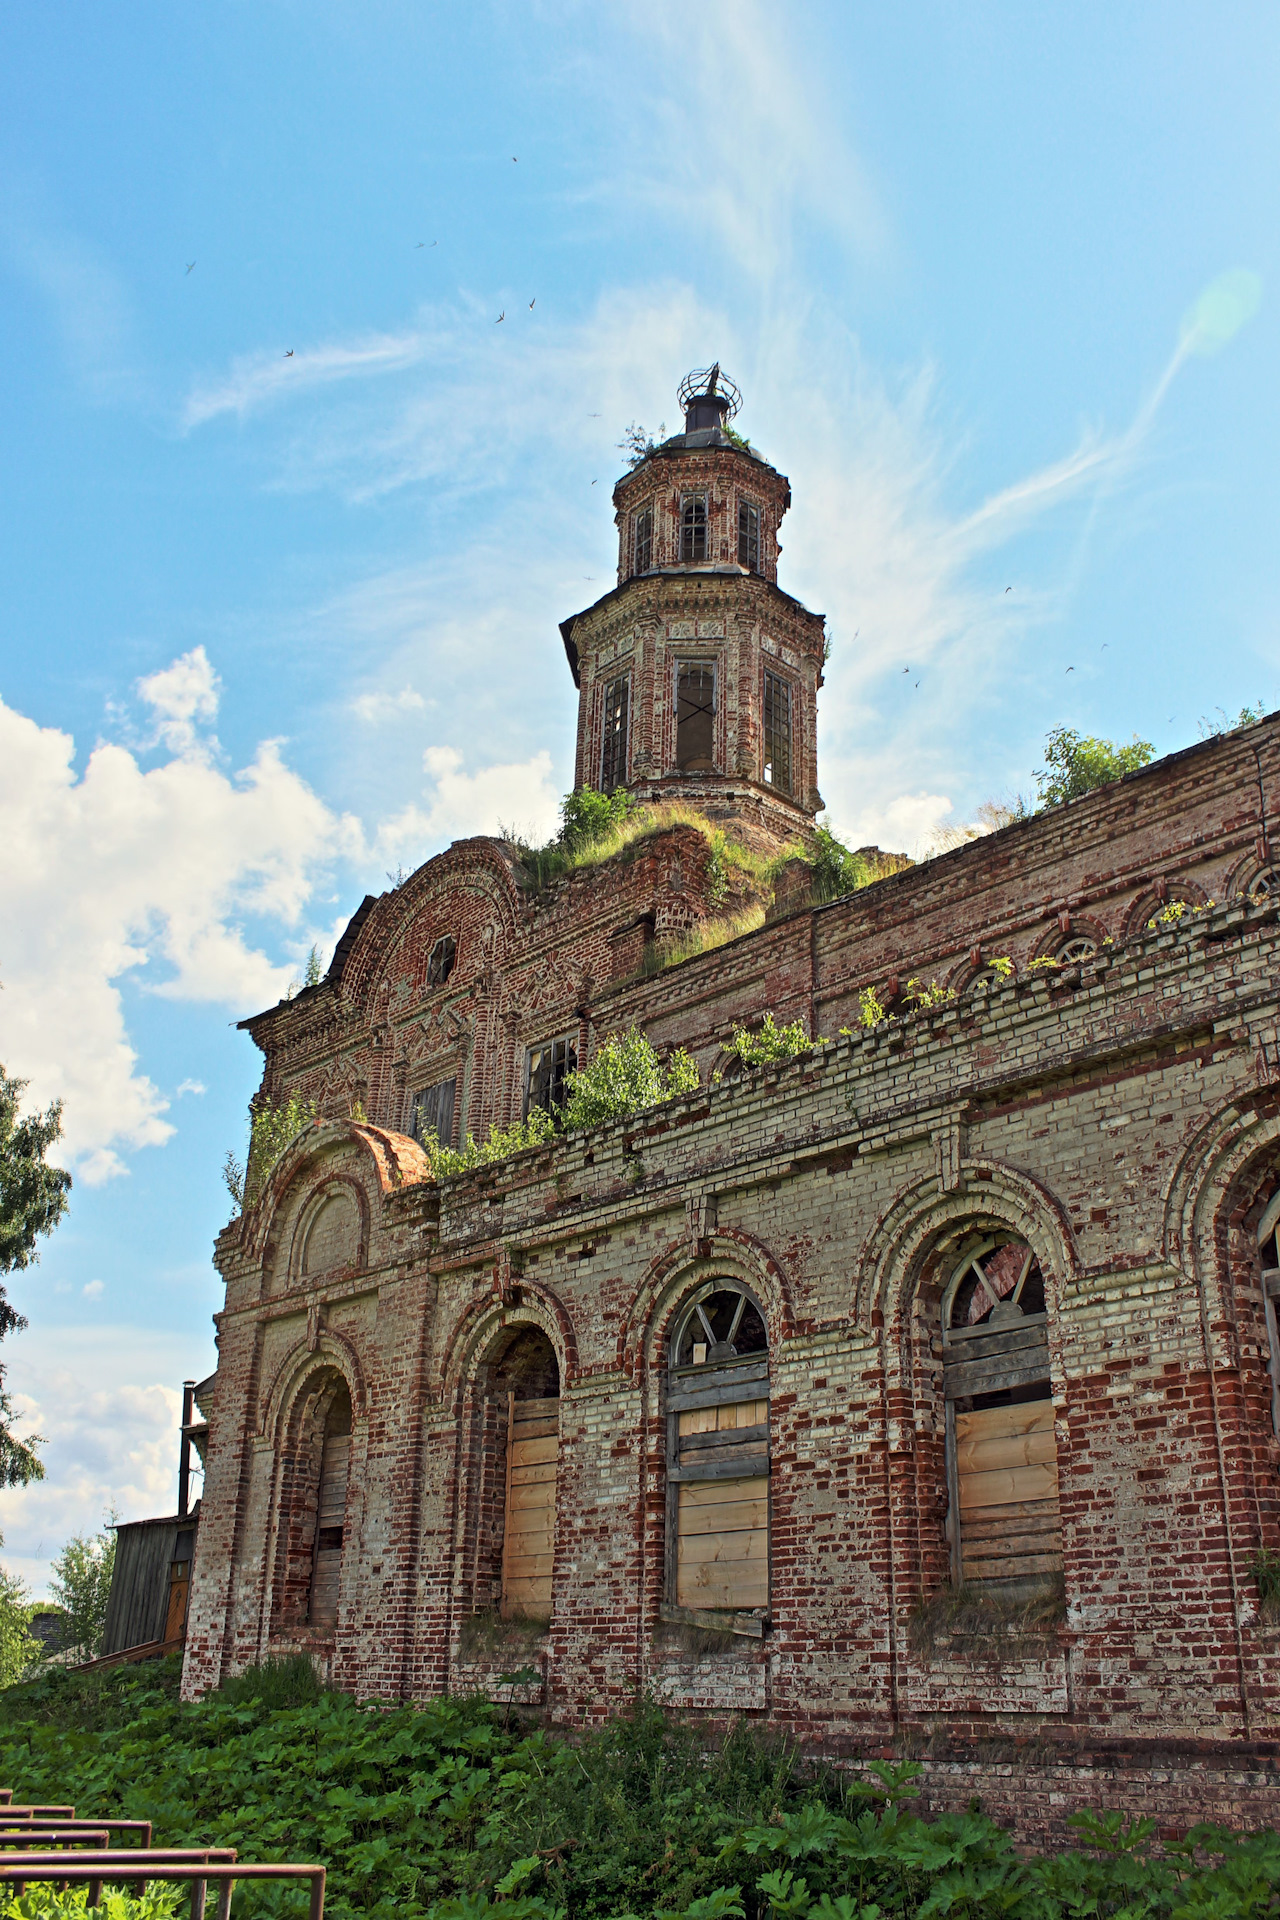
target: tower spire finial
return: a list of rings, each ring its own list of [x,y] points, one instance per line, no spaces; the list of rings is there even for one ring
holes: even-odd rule
[[[723,427],[741,408],[741,394],[733,381],[723,374],[719,361],[709,368],[690,372],[679,385],[678,398],[685,411],[685,433]]]

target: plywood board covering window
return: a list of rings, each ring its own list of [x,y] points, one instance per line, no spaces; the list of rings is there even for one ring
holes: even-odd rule
[[[509,1396],[506,1493],[503,1541],[502,1586],[502,1616],[544,1618],[551,1614],[559,1431],[559,1400],[554,1398],[519,1400]]]
[[[318,1499],[316,1534],[309,1611],[309,1624],[322,1630],[332,1630],[336,1623],[348,1487],[351,1438],[348,1431],[327,1431],[323,1443]]]
[[[668,1390],[669,1598],[679,1609],[763,1615],[769,1603],[769,1404],[767,1339],[762,1315],[748,1295],[733,1286],[719,1285],[703,1291],[686,1314],[674,1343]]]
[[[1031,1246],[1012,1238],[974,1239],[956,1268],[944,1297],[944,1391],[947,1419],[949,1502],[954,1577],[961,1584],[1007,1591],[1033,1589],[1060,1575],[1063,1564],[1057,1461],[1043,1276]]]
[[[1060,1573],[1062,1564],[1057,1461],[1052,1402],[1044,1400],[992,1407],[955,1415],[955,1448],[960,1519],[961,1580],[970,1585]]]

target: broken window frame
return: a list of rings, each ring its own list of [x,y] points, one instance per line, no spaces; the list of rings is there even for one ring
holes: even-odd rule
[[[766,1313],[754,1294],[735,1276],[717,1276],[704,1281],[683,1304],[670,1345],[667,1375],[667,1487],[665,1596],[660,1615],[666,1620],[709,1624],[758,1638],[769,1618],[772,1532],[769,1437],[769,1356]],[[698,1517],[694,1500],[681,1489],[736,1492],[738,1499],[717,1506],[764,1502],[764,1524],[734,1530],[763,1536],[764,1590],[742,1578],[736,1604],[728,1580],[725,1605],[690,1605],[695,1596],[681,1579],[681,1541],[709,1537],[710,1529],[682,1527],[684,1520]],[[705,1309],[717,1295],[738,1299],[725,1344],[730,1344],[748,1309],[758,1318],[766,1343],[736,1355],[716,1352]],[[723,1418],[738,1409],[763,1415],[740,1426]],[[703,1342],[694,1340],[698,1330],[707,1334]],[[754,1482],[759,1491],[743,1493]]]
[[[426,983],[428,987],[440,986],[446,982],[456,965],[457,943],[453,936],[446,934],[437,939],[430,951],[426,971]]]
[[[761,510],[758,503],[740,499],[738,509],[738,564],[754,574],[760,572],[761,536]]]
[[[601,791],[608,794],[627,784],[628,770],[630,672],[615,678],[605,685],[602,712]]]
[[[706,562],[710,557],[709,501],[705,491],[682,495],[680,513],[680,555],[682,564],[694,564]]]
[[[1277,1192],[1265,1209],[1256,1232],[1261,1272],[1263,1307],[1269,1350],[1269,1370],[1272,1386],[1271,1406],[1273,1431],[1280,1438],[1280,1314],[1280,1192]],[[1268,1241],[1276,1258],[1276,1267],[1271,1267],[1264,1262]]]
[[[677,660],[675,668],[675,708],[676,720],[675,765],[678,772],[714,772],[716,761],[716,727],[718,712],[718,668],[715,659],[696,658]],[[703,720],[707,723],[707,751],[699,754],[687,749],[694,736],[691,732],[685,735],[686,749],[682,751],[681,729]],[[694,686],[694,676],[698,676],[698,684]],[[687,705],[689,712],[681,712]]]
[[[531,1110],[536,1106],[555,1117],[564,1104],[567,1076],[577,1069],[577,1035],[561,1034],[527,1048],[523,1116],[526,1120]]]
[[[650,503],[633,515],[632,570],[635,575],[641,575],[651,570],[653,565],[653,507]]]
[[[455,1075],[414,1091],[410,1095],[407,1131],[410,1137],[422,1145],[427,1126],[433,1126],[437,1141],[443,1146],[452,1145],[457,1101],[457,1076]]]
[[[1044,1286],[1035,1249],[1012,1233],[985,1233],[970,1238],[953,1270],[941,1300],[946,1463],[948,1502],[947,1527],[954,1584],[998,1592],[1011,1586],[1039,1585],[1063,1571],[1063,1549],[1051,1375],[1047,1338],[1047,1310],[1023,1312],[1020,1298],[1033,1276]],[[1056,1561],[1056,1566],[1033,1565],[1022,1572],[967,1572],[964,1482],[991,1472],[1006,1474],[1010,1482],[1052,1464],[1053,1493],[970,1503],[969,1549],[992,1548],[1002,1535],[994,1529],[1022,1524],[1024,1544],[1001,1558]],[[981,1263],[1008,1244],[1025,1248],[1025,1258],[1016,1283],[1003,1295],[993,1290]],[[952,1325],[957,1295],[975,1272],[991,1304],[981,1321],[962,1327]],[[991,1468],[974,1466],[962,1475],[960,1453],[966,1445],[993,1445]],[[1025,1547],[1025,1535],[1038,1527],[1049,1543],[1038,1553]],[[1003,1454],[1016,1453],[1021,1440],[1024,1460],[1006,1461]],[[986,1402],[982,1407],[958,1407],[961,1400]],[[992,1481],[993,1490],[1003,1495],[1009,1488]],[[999,1518],[1002,1506],[1012,1509],[1007,1519]],[[984,1556],[980,1550],[973,1556],[981,1567]],[[983,1421],[984,1414],[1006,1416]],[[1027,1388],[1045,1389],[1028,1396]],[[1043,1509],[1028,1515],[1027,1506]]]
[[[776,790],[790,795],[793,789],[793,690],[791,681],[767,667],[763,670],[762,725],[763,756],[762,781]]]

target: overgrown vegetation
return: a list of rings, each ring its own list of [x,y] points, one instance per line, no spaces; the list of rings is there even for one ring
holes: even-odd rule
[[[444,1179],[505,1159],[528,1148],[547,1144],[556,1137],[557,1127],[552,1115],[534,1106],[525,1119],[504,1130],[493,1123],[485,1140],[478,1141],[468,1134],[462,1147],[456,1149],[440,1142],[434,1130],[427,1130],[422,1141],[435,1178]]]
[[[1248,1570],[1256,1585],[1259,1599],[1259,1611],[1262,1618],[1272,1624],[1280,1622],[1280,1554],[1264,1546],[1257,1550],[1248,1563]]]
[[[320,1688],[306,1661],[280,1661],[250,1672],[200,1703],[178,1702],[176,1662],[90,1675],[58,1674],[0,1696],[0,1766],[26,1799],[75,1802],[80,1813],[154,1818],[156,1845],[234,1844],[244,1859],[317,1858],[328,1866],[327,1911],[387,1920],[650,1920],[902,1920],[935,1915],[1016,1919],[1251,1920],[1274,1914],[1280,1890],[1280,1836],[1272,1832],[1244,1838],[1203,1826],[1153,1858],[1154,1819],[1077,1815],[1080,1850],[1028,1858],[978,1809],[925,1821],[910,1809],[919,1768],[876,1761],[860,1776],[805,1766],[792,1747],[743,1726],[721,1738],[669,1721],[649,1703],[574,1742],[503,1722],[503,1713],[481,1701],[437,1700],[420,1709],[373,1710]],[[237,1912],[290,1916],[305,1911],[303,1893],[241,1886]],[[54,1920],[35,1908],[21,1920]]]
[[[757,903],[738,912],[716,916],[696,922],[676,939],[660,944],[652,943],[646,951],[642,972],[650,977],[684,961],[714,950],[760,928],[765,923],[766,911],[763,903]]]
[[[255,1204],[274,1165],[299,1133],[318,1122],[318,1103],[294,1091],[278,1102],[255,1101],[250,1114],[250,1140],[245,1162],[241,1162],[229,1151],[223,1167],[223,1179],[234,1200],[246,1210]]]
[[[1034,1592],[1006,1595],[987,1589],[947,1584],[917,1603],[910,1616],[909,1645],[917,1657],[929,1661],[942,1643],[949,1649],[971,1653],[987,1648],[998,1656],[1006,1652],[1043,1651],[1046,1639],[1066,1620],[1065,1583],[1060,1575],[1039,1585]]]
[[[612,1034],[604,1040],[587,1066],[568,1075],[564,1124],[569,1130],[606,1124],[635,1115],[686,1093],[696,1091],[701,1081],[695,1060],[682,1048],[675,1049],[664,1062],[649,1039],[634,1026],[625,1034]]]
[[[1103,738],[1082,735],[1071,727],[1059,726],[1049,733],[1046,740],[1044,768],[1034,774],[1042,809],[1076,799],[1147,765],[1154,755],[1154,745],[1135,736],[1129,744],[1119,744]]]
[[[624,429],[622,440],[618,444],[619,449],[626,455],[629,468],[633,470],[651,456],[666,439],[665,422],[660,425],[656,436],[650,435],[644,427],[634,422]]]
[[[766,1013],[760,1026],[753,1030],[742,1027],[734,1028],[727,1050],[743,1069],[752,1070],[769,1064],[779,1064],[829,1044],[821,1038],[811,1040],[799,1020],[778,1027],[771,1011]]]
[[[52,1233],[65,1213],[72,1184],[71,1174],[47,1161],[48,1151],[61,1136],[61,1101],[54,1102],[43,1112],[19,1117],[19,1104],[28,1082],[8,1076],[0,1065],[0,1275],[23,1270],[38,1259],[37,1240]],[[37,1449],[43,1440],[37,1434],[22,1438],[12,1429],[15,1410],[3,1384],[6,1369],[0,1364],[0,1487],[26,1485],[45,1476]],[[0,1340],[29,1324],[10,1304],[4,1285],[0,1282]]]

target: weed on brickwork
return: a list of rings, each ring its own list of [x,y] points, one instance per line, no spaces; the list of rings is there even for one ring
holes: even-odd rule
[[[987,1588],[947,1585],[916,1603],[909,1616],[908,1643],[916,1658],[927,1661],[940,1651],[952,1656],[990,1659],[1045,1651],[1047,1641],[1066,1620],[1065,1583],[1061,1575],[1037,1583],[1030,1591],[1017,1591],[1004,1595]]]
[[[670,1719],[649,1703],[575,1741],[512,1723],[485,1701],[440,1699],[417,1709],[375,1710],[319,1686],[306,1663],[279,1661],[253,1671],[196,1704],[176,1699],[176,1663],[50,1677],[0,1696],[0,1777],[23,1801],[75,1803],[80,1813],[153,1818],[156,1845],[235,1845],[242,1859],[317,1859],[329,1868],[327,1909],[334,1920],[360,1915],[383,1920],[718,1920],[881,1920],[938,1915],[1034,1920],[1107,1915],[1113,1920],[1258,1920],[1280,1907],[1280,1835],[1241,1837],[1205,1827],[1153,1854],[1154,1820],[1079,1815],[1080,1850],[1029,1859],[979,1810],[924,1821],[911,1808],[919,1767],[875,1761],[859,1776],[807,1765],[792,1745],[742,1726],[720,1737]],[[305,1894],[243,1885],[236,1893],[237,1919],[302,1920]]]

